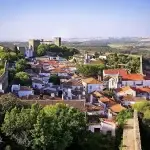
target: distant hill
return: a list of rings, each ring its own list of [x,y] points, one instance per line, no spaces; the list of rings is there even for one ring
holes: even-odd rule
[[[15,45],[23,47],[27,47],[28,46],[28,42],[0,42],[0,46],[1,44],[2,46],[10,48],[12,51]]]

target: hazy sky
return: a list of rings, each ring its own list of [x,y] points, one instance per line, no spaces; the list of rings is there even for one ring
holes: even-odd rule
[[[30,38],[44,38],[49,39],[55,36],[60,36],[65,38],[98,37],[106,37],[111,36],[115,37],[126,36],[150,36],[150,0],[0,0],[0,40],[26,40]]]

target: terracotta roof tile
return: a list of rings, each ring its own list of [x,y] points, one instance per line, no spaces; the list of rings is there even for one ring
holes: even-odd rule
[[[136,91],[142,93],[150,93],[150,88],[148,87],[140,87],[142,88],[138,87],[140,88],[135,88]]]
[[[103,103],[109,103],[111,100],[109,98],[104,96],[104,97],[99,98],[98,100]]]
[[[139,74],[127,74],[122,76],[122,80],[126,81],[130,80],[135,81],[141,80],[145,80],[145,77],[143,75]]]
[[[127,86],[120,88],[114,90],[118,93],[122,93],[129,90],[133,90],[135,89],[130,87],[130,86]]]
[[[103,82],[102,81],[98,81],[97,79],[91,77],[91,78],[82,79],[82,82],[84,82],[88,84],[102,84]]]
[[[105,72],[104,73],[109,75],[120,74],[118,75],[122,76],[127,74],[127,71],[124,69],[108,69],[103,71]]]
[[[115,104],[110,107],[109,108],[110,110],[116,113],[118,113],[123,110],[127,108],[124,107],[120,105],[122,104]]]
[[[82,81],[80,80],[74,79],[72,79],[68,81],[63,83],[64,86],[83,86],[82,83]]]

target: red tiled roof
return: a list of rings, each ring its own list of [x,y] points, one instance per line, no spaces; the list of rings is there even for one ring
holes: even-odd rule
[[[136,91],[142,93],[146,92],[144,93],[150,93],[150,88],[148,87],[140,87],[142,88],[138,87],[140,88],[135,88]]]
[[[54,60],[41,60],[39,61],[41,65],[42,63],[44,65],[45,64],[54,65],[58,65],[58,62]]]
[[[129,80],[137,81],[140,80],[145,80],[145,77],[143,75],[139,74],[127,74],[122,76],[122,80],[126,80],[124,81]]]
[[[123,69],[108,69],[103,71],[105,72],[103,73],[107,74],[111,74],[109,75],[114,74],[112,75],[117,74],[119,73],[120,76],[126,75],[127,74],[127,70]]]
[[[122,104],[115,104],[111,106],[110,109],[112,111],[116,113],[118,113],[123,110],[127,108],[124,107],[120,105]]]

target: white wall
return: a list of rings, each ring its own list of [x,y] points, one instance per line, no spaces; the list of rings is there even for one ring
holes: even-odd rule
[[[117,98],[118,97],[127,95],[131,95],[135,97],[136,97],[136,91],[135,91],[131,89],[127,90],[123,92],[119,93],[116,93]]]
[[[35,88],[40,89],[44,87],[44,84],[36,83],[32,82],[32,87]]]
[[[150,86],[150,80],[141,80],[137,81],[122,81],[122,86],[133,86],[134,87],[139,86],[143,87],[144,86]]]
[[[68,76],[68,73],[58,73],[58,76]]]
[[[114,89],[118,88],[118,75],[117,77],[113,77],[109,79],[108,86],[109,89]]]
[[[89,130],[94,133],[94,128],[100,128],[101,130],[101,124],[96,124],[94,125],[89,125],[88,130]],[[100,130],[100,132],[101,132],[101,131]]]
[[[144,80],[143,82],[143,86],[150,86],[150,80]]]
[[[72,90],[75,90],[76,88],[79,89],[83,87],[84,86],[72,86]]]
[[[116,136],[115,135],[116,126],[115,125],[111,125],[104,122],[102,122],[99,124],[89,125],[88,129],[92,132],[94,132],[94,128],[100,128],[100,132],[104,134],[107,134],[108,131],[111,131],[112,135],[112,136]]]
[[[108,56],[99,56],[100,59],[105,59],[106,61],[107,57]]]
[[[101,122],[102,129],[101,127],[102,133],[107,134],[108,131],[111,131],[112,132],[112,136],[115,136],[115,132],[116,128],[115,124],[113,125],[103,122]]]
[[[25,52],[25,56],[28,58],[33,57],[33,50],[29,49],[26,49]]]
[[[103,84],[88,84],[87,89],[89,94],[90,93],[94,91],[102,91],[104,87],[103,88]]]
[[[88,115],[104,115],[104,110],[100,110],[102,111],[97,111],[87,112]]]
[[[2,88],[2,83],[0,83],[0,92],[4,93],[3,86]]]
[[[18,96],[21,97],[25,96],[34,95],[33,91],[18,91]]]
[[[20,90],[20,85],[12,85],[11,90],[11,92]]]
[[[122,104],[126,106],[129,106],[135,104],[135,101],[123,101]]]

